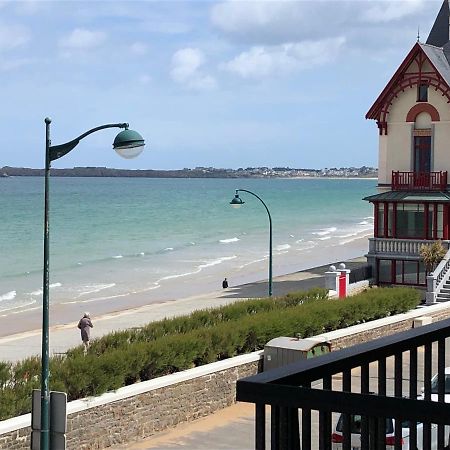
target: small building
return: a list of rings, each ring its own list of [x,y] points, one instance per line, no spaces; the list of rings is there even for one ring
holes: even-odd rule
[[[379,132],[379,144],[378,193],[363,199],[372,203],[374,208],[374,237],[369,240],[368,261],[372,266],[376,284],[391,284],[425,286],[427,275],[419,254],[421,244],[441,240],[448,249],[450,238],[449,221],[450,207],[450,192],[448,188],[448,173],[450,166],[450,44],[449,26],[450,20],[449,1],[445,0],[442,5],[426,42],[417,41],[367,113],[365,118],[376,120]]]

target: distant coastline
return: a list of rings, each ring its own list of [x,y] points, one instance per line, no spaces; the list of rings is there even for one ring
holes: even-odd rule
[[[302,169],[297,169],[286,167],[276,167],[272,168],[264,167],[253,167],[234,169],[227,169],[208,167],[197,167],[192,169],[186,168],[178,170],[162,170],[140,169],[136,170],[120,169],[101,167],[78,167],[63,169],[52,169],[51,176],[60,177],[125,177],[148,178],[319,178],[377,178],[377,168],[363,166],[359,168],[352,167],[346,168]],[[44,169],[3,166],[0,170],[0,178],[4,177],[19,176],[44,176]]]

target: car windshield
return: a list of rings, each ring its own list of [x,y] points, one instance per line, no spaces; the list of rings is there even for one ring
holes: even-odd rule
[[[438,376],[434,376],[431,383],[431,393],[434,394],[438,394]],[[450,374],[446,374],[445,377],[445,394],[450,394]]]
[[[351,433],[354,434],[361,434],[361,425],[362,419],[360,415],[351,415],[350,425]],[[393,422],[391,418],[386,418],[386,434],[393,433]],[[343,432],[343,415],[341,415],[336,426],[336,431]]]

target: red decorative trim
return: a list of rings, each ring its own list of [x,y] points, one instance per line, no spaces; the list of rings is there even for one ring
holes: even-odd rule
[[[416,43],[379,96],[366,115],[366,119],[376,119],[380,130],[380,134],[387,134],[387,125],[383,125],[387,122],[387,117],[389,113],[389,109],[396,97],[404,91],[420,84],[426,83],[431,88],[441,91],[442,95],[447,98],[447,102],[450,103],[450,87],[430,60],[426,56],[419,43]],[[417,63],[418,71],[406,73],[407,68],[414,62]],[[427,60],[433,69],[431,72],[423,71],[423,66]]]
[[[374,237],[379,237],[378,234],[378,228],[379,210],[379,202],[374,202]]]
[[[387,121],[386,123],[385,121],[383,122],[377,121],[377,125],[379,129],[379,134],[382,135],[387,135],[388,127]]]
[[[412,107],[407,114],[406,118],[406,122],[415,122],[416,118],[420,113],[425,112],[431,116],[431,120],[434,122],[440,121],[440,117],[439,113],[435,107],[428,103],[418,103]]]
[[[443,239],[448,240],[449,238],[449,209],[448,204],[444,204],[443,211]]]

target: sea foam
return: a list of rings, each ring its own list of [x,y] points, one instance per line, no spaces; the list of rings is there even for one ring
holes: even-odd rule
[[[0,295],[0,301],[4,301],[13,300],[16,296],[16,291],[14,290],[12,291],[10,291],[2,295]]]
[[[219,240],[220,243],[230,243],[239,241],[240,239],[236,237],[234,237],[232,238]]]

